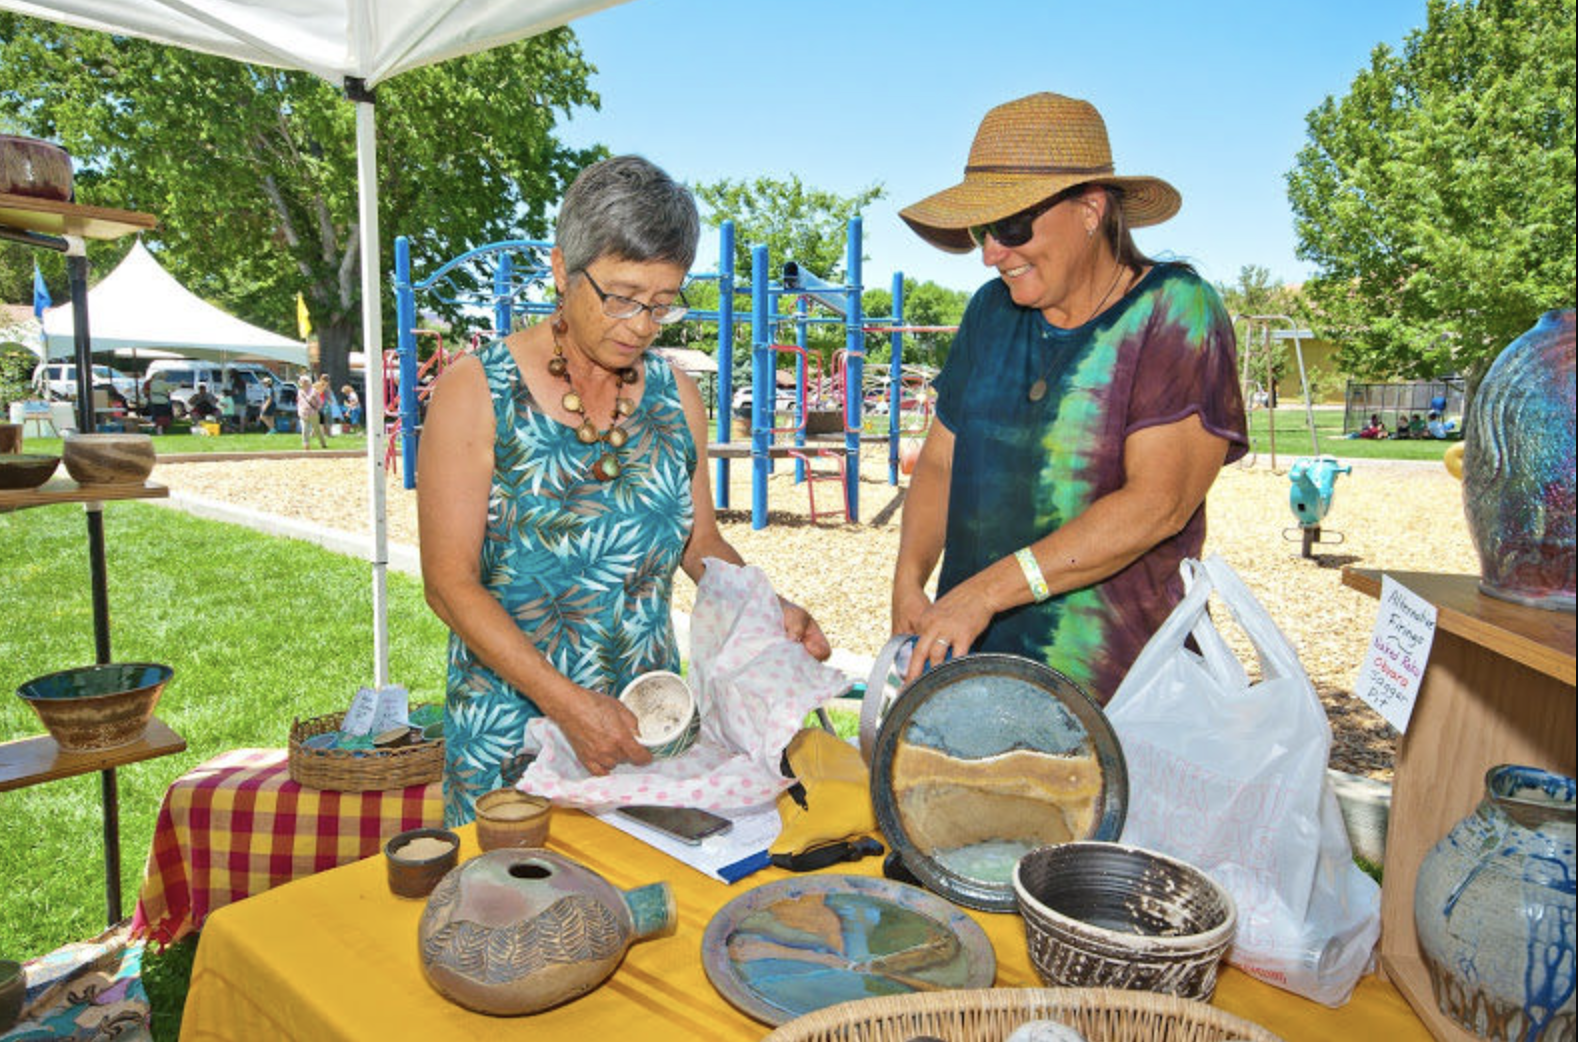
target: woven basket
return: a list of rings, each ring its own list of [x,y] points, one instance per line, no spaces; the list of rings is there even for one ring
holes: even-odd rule
[[[924,992],[846,1002],[804,1015],[777,1028],[763,1042],[909,1042],[919,1036],[932,1036],[952,1042],[1002,1042],[1018,1027],[1031,1020],[1054,1019],[1075,1028],[1090,1042],[1282,1042],[1277,1036],[1255,1024],[1201,1002],[1148,992],[1107,989],[991,989]]]
[[[288,769],[290,778],[302,786],[316,789],[359,792],[403,788],[438,781],[442,776],[445,747],[444,739],[425,741],[399,748],[356,751],[338,749],[322,750],[305,747],[302,742],[317,734],[338,730],[345,714],[341,712],[293,722],[289,738]]]

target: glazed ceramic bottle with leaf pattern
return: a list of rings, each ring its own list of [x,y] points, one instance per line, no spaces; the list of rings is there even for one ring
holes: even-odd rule
[[[673,932],[677,919],[669,884],[658,883],[625,891],[618,890],[597,873],[573,861],[543,849],[499,849],[472,859],[448,873],[431,894],[419,926],[419,955],[428,981],[445,997],[467,1008],[499,1016],[535,1013],[574,999],[598,987],[616,968],[631,943]]]

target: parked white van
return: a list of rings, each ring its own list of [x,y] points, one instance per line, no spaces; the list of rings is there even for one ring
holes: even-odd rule
[[[211,393],[218,397],[223,389],[239,380],[245,389],[247,405],[255,410],[268,394],[262,378],[272,377],[277,388],[283,381],[265,367],[254,363],[233,363],[223,364],[187,359],[162,359],[151,362],[145,375],[144,393],[154,373],[161,373],[166,381],[176,389],[171,392],[171,408],[178,419],[186,416],[188,400],[195,394],[198,384],[205,384]]]

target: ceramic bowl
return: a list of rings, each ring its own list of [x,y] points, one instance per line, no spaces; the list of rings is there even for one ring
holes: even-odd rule
[[[1218,963],[1235,936],[1236,910],[1230,894],[1202,871],[1186,863],[1141,848],[1115,843],[1084,841],[1037,848],[1019,860],[1012,880],[1023,918],[1030,960],[1048,987],[1110,987],[1166,993],[1208,1002],[1214,993]]]
[[[0,490],[19,490],[36,488],[44,483],[55,473],[61,457],[54,455],[23,453],[0,454]]]
[[[20,963],[7,959],[0,959],[0,1033],[7,1031],[15,1024],[20,1015],[26,992],[26,976]]]
[[[522,792],[513,788],[501,788],[482,795],[475,801],[477,840],[483,851],[505,848],[545,846],[548,836],[551,814],[551,802],[545,797]]]
[[[143,434],[97,433],[71,435],[64,440],[62,454],[66,470],[78,484],[112,484],[141,483],[150,475],[155,462],[155,453],[151,437]]]
[[[666,671],[653,671],[634,678],[620,695],[620,701],[637,717],[639,728],[637,740],[650,751],[654,759],[674,757],[688,750],[699,736],[700,713],[694,694],[685,680],[677,674]]]
[[[17,693],[32,706],[63,752],[96,752],[129,744],[141,737],[165,687],[174,673],[170,666],[148,663],[119,663],[70,669],[34,678],[17,689]]]
[[[458,862],[459,837],[451,831],[432,828],[417,828],[400,833],[388,840],[384,848],[389,889],[397,896],[409,898],[426,898],[438,883]]]

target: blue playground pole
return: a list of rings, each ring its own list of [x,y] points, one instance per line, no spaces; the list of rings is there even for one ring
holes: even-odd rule
[[[499,338],[507,337],[512,330],[512,301],[510,292],[513,270],[512,259],[508,253],[501,253],[494,273],[494,327]]]
[[[806,351],[808,346],[808,328],[805,320],[808,309],[806,298],[802,295],[797,298],[796,305],[797,322],[796,327],[796,342],[801,352],[797,357],[797,386],[799,406],[799,429],[795,435],[795,445],[801,449],[806,445],[807,377]],[[806,465],[804,460],[797,458],[795,465],[795,483],[804,483],[806,479]]]
[[[732,415],[733,364],[732,351],[734,318],[735,230],[733,220],[724,220],[720,226],[719,279],[719,305],[716,362],[718,367],[717,390],[716,442],[722,444],[730,442]],[[729,506],[729,459],[721,457],[717,460],[714,494],[715,508],[722,510]]]
[[[899,332],[890,333],[890,400],[889,411],[890,485],[897,485],[899,474],[899,448],[902,395],[902,352],[903,334]],[[895,272],[892,278],[891,291],[893,324],[900,327],[904,325],[904,296],[902,272]]]
[[[767,490],[769,434],[775,389],[773,358],[770,348],[772,326],[768,306],[768,249],[764,246],[752,246],[752,388],[752,529],[759,530],[767,526]]]
[[[862,218],[856,216],[849,219],[847,250],[848,303],[845,316],[846,332],[846,447],[847,457],[846,478],[847,497],[846,502],[848,521],[859,522],[859,490],[860,440],[863,429],[863,378],[864,338],[861,306],[862,252]]]
[[[408,490],[416,488],[416,472],[419,413],[415,388],[417,376],[414,293],[411,281],[409,238],[400,235],[395,241],[395,286],[397,301],[397,343],[399,367],[399,412],[402,437],[402,478],[404,487]],[[384,395],[386,389],[369,387],[366,393]],[[369,432],[369,436],[381,436],[383,432]]]

